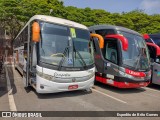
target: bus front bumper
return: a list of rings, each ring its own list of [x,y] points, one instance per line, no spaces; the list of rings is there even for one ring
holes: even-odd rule
[[[104,78],[106,77],[96,76],[95,80],[96,78],[96,81],[102,82],[100,83],[108,84],[115,87],[120,88],[136,88],[145,87],[149,85],[150,84],[150,80],[137,82],[130,82],[126,81],[128,82],[124,81],[117,81],[112,79]]]
[[[45,80],[45,79],[38,76],[37,77],[37,82],[36,89],[37,93],[54,93],[67,91],[82,90],[86,90],[90,88],[94,85],[94,82],[95,76],[94,76],[91,78],[85,81],[81,82],[65,83],[58,83],[53,81]],[[75,88],[73,87],[73,89],[70,89],[70,85],[71,86],[78,86],[78,88]]]

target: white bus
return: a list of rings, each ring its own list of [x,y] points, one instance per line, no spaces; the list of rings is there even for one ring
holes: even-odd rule
[[[90,35],[89,31],[87,27],[78,23],[63,19],[49,16],[39,15],[35,15],[30,19],[14,40],[13,44],[14,46],[14,64],[16,69],[23,75],[23,79],[24,87],[32,86],[38,93],[53,93],[66,91],[79,90],[85,90],[90,91],[90,88],[94,85],[95,71],[92,41],[90,41]]]

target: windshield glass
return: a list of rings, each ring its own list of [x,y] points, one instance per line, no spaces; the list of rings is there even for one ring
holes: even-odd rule
[[[85,30],[77,29],[74,31],[76,32],[76,36],[72,36],[73,41],[73,45],[74,49],[73,48],[74,54],[74,66],[77,67],[81,66],[83,64],[90,65],[94,63],[93,52],[93,47],[92,42],[89,41],[90,37],[89,32]],[[83,60],[80,58],[81,56],[83,59]],[[84,63],[83,61],[84,59]]]
[[[145,42],[142,37],[137,35],[128,33],[126,32],[120,31],[120,34],[124,35],[128,40],[128,50],[126,51],[122,50],[122,60],[124,65],[131,67],[137,70],[146,70],[148,69],[150,65],[149,56],[148,50]]]
[[[89,31],[75,28],[71,28],[66,26],[58,25],[50,23],[46,23],[42,22],[40,23],[41,29],[41,35],[40,54],[40,58],[41,62],[53,65],[61,66],[66,67],[82,67],[84,66],[93,64],[93,52],[92,54],[93,48],[91,48],[92,50],[89,49],[89,45],[90,41],[89,36]],[[75,54],[78,52],[80,55]]]

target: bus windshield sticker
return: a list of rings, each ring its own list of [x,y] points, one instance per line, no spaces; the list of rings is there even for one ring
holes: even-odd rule
[[[70,28],[71,36],[72,38],[76,38],[76,33],[75,28]]]
[[[107,66],[110,67],[112,65],[109,63],[107,63]]]
[[[73,64],[73,62],[71,58],[68,58],[68,64]]]

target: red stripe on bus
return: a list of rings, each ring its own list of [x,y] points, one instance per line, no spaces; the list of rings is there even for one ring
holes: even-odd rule
[[[151,83],[149,82],[142,82],[134,83],[122,82],[118,82],[113,80],[113,84],[108,83],[107,81],[111,79],[104,78],[99,76],[95,76],[97,77],[95,78],[97,82],[98,81],[102,83],[110,85],[115,87],[122,88],[134,88],[145,87],[149,85]]]

